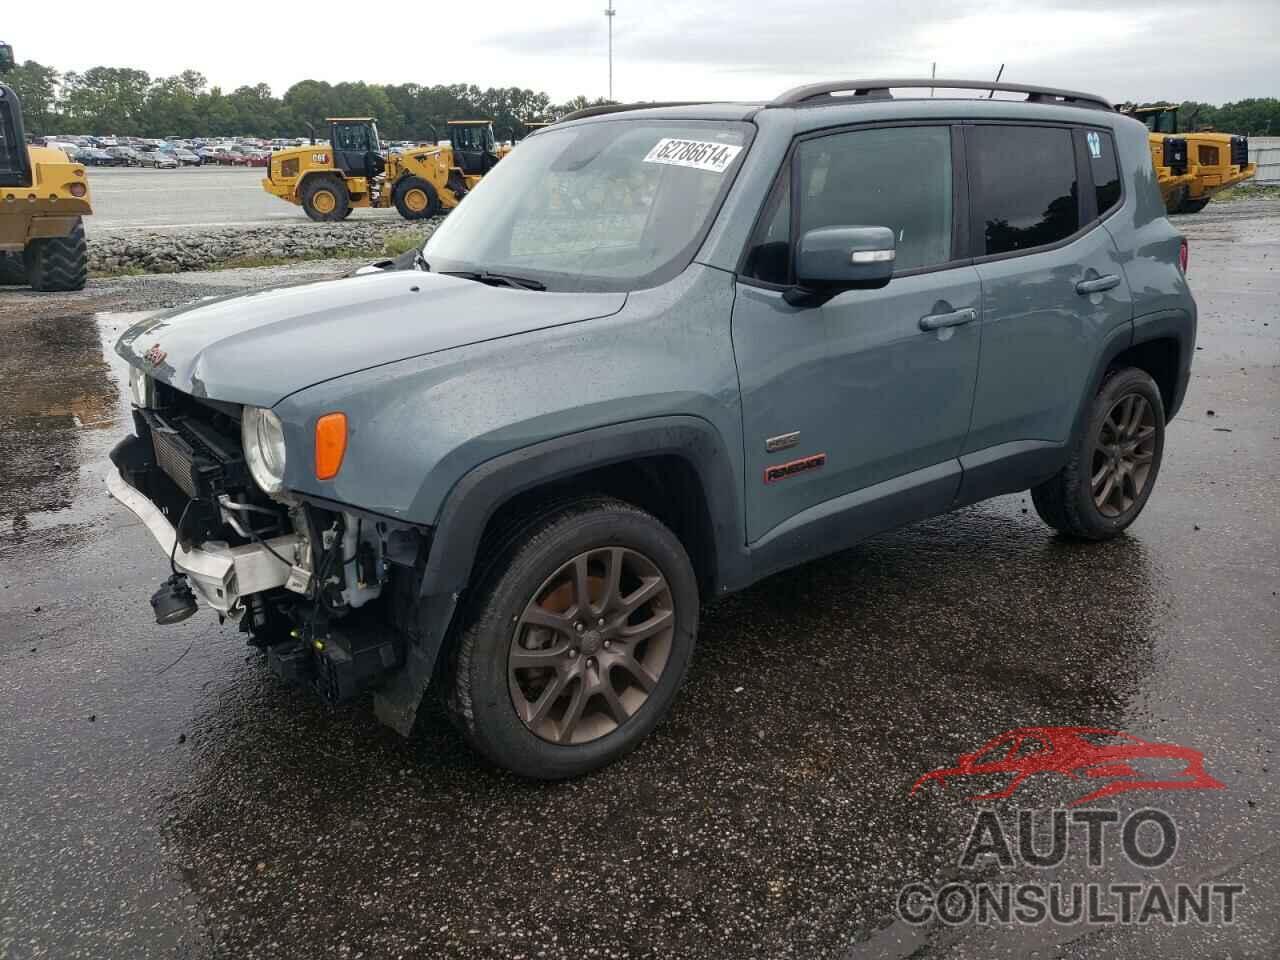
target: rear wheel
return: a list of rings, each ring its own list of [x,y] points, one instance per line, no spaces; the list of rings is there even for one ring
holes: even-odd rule
[[[81,290],[87,281],[88,267],[87,243],[82,220],[77,219],[72,232],[64,237],[38,239],[30,242],[24,252],[27,282],[34,290],[46,292],[61,292]]]
[[[675,697],[693,651],[698,611],[698,589],[689,557],[673,533],[649,513],[619,501],[601,498],[573,502],[529,522],[487,569],[456,650],[448,699],[451,715],[470,743],[495,763],[527,778],[561,779],[585,774],[618,758],[636,746],[665,715]]]
[[[330,222],[343,220],[350,212],[350,197],[345,184],[338,178],[329,176],[309,177],[302,189],[302,206],[310,219],[321,222]]]
[[[1045,522],[1062,533],[1083,539],[1104,540],[1118,535],[1137,518],[1152,492],[1161,464],[1165,430],[1165,414],[1159,389],[1147,372],[1133,367],[1115,371],[1105,380],[1093,402],[1090,417],[1070,461],[1056,476],[1030,491],[1037,512]]]
[[[26,285],[26,270],[21,253],[0,252],[0,286]]]
[[[436,188],[429,182],[419,177],[407,176],[397,181],[393,191],[393,202],[402,217],[408,220],[426,219],[439,214],[440,202]]]
[[[1204,197],[1206,198],[1194,199],[1187,198],[1182,201],[1179,212],[1193,214],[1202,211],[1211,201],[1211,197]]]

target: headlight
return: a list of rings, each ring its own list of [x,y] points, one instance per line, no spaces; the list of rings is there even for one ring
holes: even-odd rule
[[[245,406],[242,417],[242,441],[246,460],[252,476],[259,487],[266,493],[276,493],[282,489],[286,458],[284,438],[281,422],[273,412],[267,409]]]
[[[155,385],[153,378],[140,368],[129,366],[129,390],[131,402],[138,407],[146,409],[154,406]]]

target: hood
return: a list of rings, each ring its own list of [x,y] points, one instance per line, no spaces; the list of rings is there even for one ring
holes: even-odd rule
[[[290,394],[320,382],[395,361],[554,326],[611,315],[623,308],[626,293],[560,293],[517,290],[439,274],[405,270],[319,281],[206,300],[158,314],[127,329],[115,348],[129,363],[184,392],[211,399],[269,407]]]

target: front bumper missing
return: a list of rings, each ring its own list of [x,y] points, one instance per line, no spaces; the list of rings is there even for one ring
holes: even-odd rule
[[[234,547],[224,543],[207,542],[199,547],[187,548],[178,543],[175,551],[176,531],[168,519],[152,501],[125,480],[113,466],[107,473],[106,484],[109,493],[138,517],[153,535],[166,557],[172,555],[174,564],[180,572],[186,574],[200,600],[220,614],[235,619],[244,611],[239,602],[241,597],[278,587],[284,586],[290,575],[290,564],[283,563],[261,544],[253,543]],[[264,541],[277,553],[286,558],[293,558],[302,539],[296,534],[288,534]]]

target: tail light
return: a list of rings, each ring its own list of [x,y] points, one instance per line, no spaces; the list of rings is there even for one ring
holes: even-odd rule
[[[1181,272],[1185,275],[1187,271],[1189,262],[1189,247],[1188,242],[1185,238],[1181,238],[1178,258],[1179,268]]]

